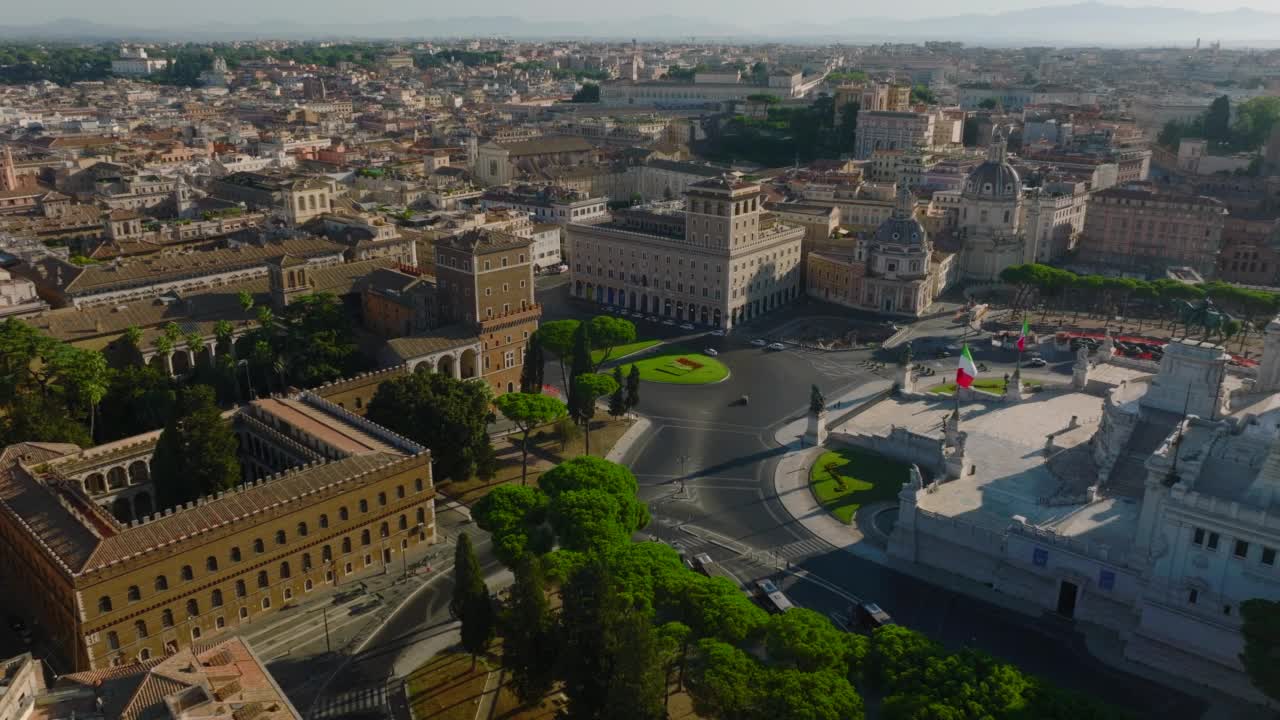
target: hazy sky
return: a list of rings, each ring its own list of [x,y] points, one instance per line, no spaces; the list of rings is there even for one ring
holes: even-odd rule
[[[648,16],[669,14],[687,17],[715,17],[741,25],[756,25],[784,19],[818,21],[823,17],[835,19],[887,16],[896,17],[945,16],[965,12],[997,12],[1036,6],[1070,4],[1077,0],[968,0],[962,3],[940,0],[786,0],[645,0],[471,0],[464,2],[433,0],[217,0],[19,0],[6,0],[0,25],[40,23],[69,17],[116,24],[133,23],[142,26],[174,26],[201,21],[245,22],[291,20],[298,22],[378,22],[403,18],[416,18],[507,15],[545,19]],[[1277,11],[1280,5],[1276,0],[1154,0],[1150,2],[1116,2],[1133,6],[1144,5],[1218,12],[1240,7]],[[788,18],[778,17],[784,10]]]

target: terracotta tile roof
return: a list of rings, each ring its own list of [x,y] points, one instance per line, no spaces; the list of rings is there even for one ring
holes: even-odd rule
[[[217,717],[238,716],[242,710],[251,710],[256,718],[264,720],[301,720],[301,715],[293,706],[247,641],[239,636],[213,641],[200,641],[169,656],[123,666],[66,675],[59,679],[53,690],[80,688],[91,689],[102,701],[101,715],[112,720],[146,720],[174,717],[169,706],[180,707],[191,717]],[[68,715],[51,708],[53,717]]]
[[[438,351],[473,345],[480,342],[479,336],[470,328],[462,325],[450,325],[432,331],[426,335],[391,339],[387,341],[388,350],[402,362],[418,358]]]
[[[81,571],[86,573],[99,570],[130,557],[154,551],[196,535],[213,531],[303,496],[314,494],[324,489],[404,459],[402,454],[384,452],[372,452],[326,463],[300,467],[250,486],[246,485],[196,504],[188,504],[149,522],[132,525],[99,543]]]
[[[74,506],[59,498],[58,492],[33,476],[29,469],[56,458],[79,452],[79,447],[69,444],[23,443],[5,448],[0,454],[0,511],[9,514],[12,521],[24,526],[42,548],[63,565],[68,575],[75,573],[83,566],[99,541],[99,536],[72,510]]]

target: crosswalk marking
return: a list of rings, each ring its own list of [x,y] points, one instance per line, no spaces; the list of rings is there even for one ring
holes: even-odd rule
[[[387,710],[388,706],[387,688],[382,685],[353,690],[317,700],[308,713],[309,720],[324,720],[328,718],[341,718],[349,714],[356,715],[368,714],[376,710]]]

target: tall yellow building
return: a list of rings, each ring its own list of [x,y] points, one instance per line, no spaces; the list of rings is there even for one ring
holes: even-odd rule
[[[65,658],[78,670],[96,669],[165,655],[304,598],[315,589],[402,564],[400,556],[419,544],[435,542],[434,491],[428,450],[332,402],[320,391],[254,401],[230,417],[238,437],[246,481],[240,487],[173,508],[165,508],[127,523],[116,519],[103,499],[104,493],[153,494],[149,460],[155,437],[147,436],[104,450],[49,443],[24,443],[0,450],[0,587],[22,590],[8,595],[16,610],[36,619]],[[103,477],[120,479],[120,488],[101,485]]]

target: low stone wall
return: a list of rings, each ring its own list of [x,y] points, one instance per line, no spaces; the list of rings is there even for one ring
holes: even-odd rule
[[[909,465],[916,464],[933,477],[944,477],[946,470],[941,438],[926,436],[901,428],[894,427],[887,436],[857,433],[833,432],[828,437],[828,442],[863,449]]]

